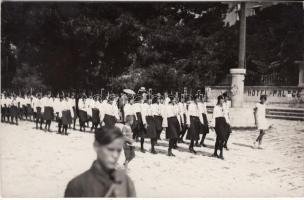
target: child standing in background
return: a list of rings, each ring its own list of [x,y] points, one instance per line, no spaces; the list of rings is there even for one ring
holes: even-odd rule
[[[258,143],[258,148],[261,149],[262,149],[261,144],[262,144],[262,140],[266,130],[270,127],[266,119],[266,106],[265,104],[267,100],[267,96],[265,95],[261,95],[260,98],[260,102],[256,104],[255,109],[254,107],[255,123],[256,125],[258,130],[260,130],[260,134],[259,135],[254,143],[253,148],[256,148],[256,144]]]
[[[133,116],[129,115],[127,115],[125,120],[125,124],[122,129],[122,132],[125,138],[125,142],[123,147],[125,156],[125,160],[124,165],[126,170],[128,170],[128,163],[135,157],[135,153],[134,140],[132,139],[133,135],[133,133],[131,127],[134,121]]]

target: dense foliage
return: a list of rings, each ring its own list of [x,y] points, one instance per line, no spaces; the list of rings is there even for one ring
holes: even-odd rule
[[[229,9],[227,4],[217,3],[134,3],[114,3],[76,2],[72,3],[52,2],[45,3],[31,2],[3,2],[2,7],[2,38],[1,51],[2,87],[48,87],[57,89],[70,88],[88,88],[96,91],[102,88],[120,89],[125,87],[136,89],[143,85],[147,87],[175,89],[184,87],[201,88],[205,85],[220,84],[225,79],[230,67],[237,67],[238,39],[238,23],[230,27],[223,21]],[[297,72],[297,67],[293,62],[301,58],[303,51],[303,9],[300,3],[280,4],[265,8],[253,16],[248,17],[247,54],[246,62],[249,76],[254,77],[264,74],[276,72],[288,77],[293,80]]]

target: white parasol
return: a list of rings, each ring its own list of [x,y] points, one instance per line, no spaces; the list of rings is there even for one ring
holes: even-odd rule
[[[124,89],[123,92],[127,93],[125,94],[135,95],[136,94],[133,90],[129,89]]]

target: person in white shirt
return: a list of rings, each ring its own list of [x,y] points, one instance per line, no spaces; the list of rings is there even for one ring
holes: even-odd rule
[[[256,143],[258,143],[258,148],[261,149],[263,148],[261,147],[263,136],[264,136],[266,132],[265,131],[271,127],[268,123],[266,117],[266,106],[267,96],[265,95],[261,95],[260,98],[260,102],[256,104],[255,108],[254,109],[255,121],[257,128],[260,132],[259,135],[255,141],[254,144],[253,148],[256,148]]]
[[[35,119],[36,129],[38,129],[38,122],[40,125],[40,129],[42,130],[43,119],[43,115],[42,115],[44,107],[43,108],[42,95],[43,94],[39,93],[37,94],[37,98],[34,98],[32,102],[33,103],[33,107],[35,112]]]
[[[196,100],[190,102],[188,109],[187,116],[187,125],[189,128],[186,137],[186,139],[190,140],[190,143],[189,148],[190,152],[196,154],[196,152],[194,149],[194,141],[195,141],[199,139],[199,135],[201,128],[201,124],[204,124],[203,120],[202,115],[199,111],[199,104],[198,106],[199,99],[199,95],[195,95],[194,98]]]
[[[151,144],[151,151],[149,151],[153,154],[157,154],[157,152],[155,150],[155,145],[157,138],[157,133],[155,121],[154,114],[155,109],[153,109],[153,106],[156,106],[152,104],[152,99],[150,98],[143,104],[142,109],[142,113],[143,111],[146,119],[147,125],[146,129],[146,133],[144,136],[144,138],[150,138]]]
[[[92,124],[91,131],[95,130],[97,129],[99,124],[100,124],[100,114],[99,107],[100,101],[99,103],[97,96],[95,99],[94,97],[94,102],[92,102],[91,106],[92,112],[91,110],[92,114],[92,119],[91,117]]]
[[[17,98],[16,94],[13,94],[13,97],[10,103],[10,111],[11,119],[11,123],[14,124],[14,120],[16,121],[16,125],[18,125],[19,110],[18,108],[20,105],[20,103]]]
[[[85,132],[86,125],[85,124],[87,121],[88,120],[87,109],[88,105],[87,107],[86,97],[84,94],[81,99],[80,98],[78,103],[79,115],[79,119],[80,131],[84,131]]]
[[[166,138],[169,139],[168,156],[176,156],[172,153],[172,149],[173,149],[179,134],[180,130],[180,126],[178,118],[178,113],[174,104],[175,104],[176,100],[172,97],[171,100],[168,96],[165,100],[165,105],[164,103],[165,108],[165,112],[163,112],[163,122],[162,127],[165,129],[166,133]]]
[[[209,132],[209,129],[207,115],[207,108],[206,104],[205,99],[206,98],[202,97],[201,102],[199,104],[200,113],[201,113],[203,118],[204,124],[202,124],[201,129],[201,131],[202,137],[200,142],[199,145],[200,146],[206,147],[205,143],[204,145],[204,141],[206,137],[206,136]]]
[[[113,128],[118,121],[119,119],[119,111],[117,106],[116,97],[113,93],[111,96],[110,94],[108,101],[102,105],[101,116],[100,120],[103,121],[104,125],[105,126],[109,128]]]
[[[43,118],[45,121],[45,130],[50,131],[48,132],[52,131],[50,129],[51,123],[54,118],[54,111],[53,104],[54,102],[52,97],[51,96],[51,92],[49,92],[42,100],[44,108],[43,117]]]
[[[187,105],[186,101],[185,96],[182,96],[181,100],[178,104],[181,121],[181,130],[179,134],[178,142],[180,143],[184,143],[183,139],[185,134],[187,130],[186,119],[188,118],[186,117],[187,111]]]
[[[159,92],[156,97],[153,99],[152,106],[151,106],[154,117],[155,124],[156,128],[157,136],[155,143],[156,146],[157,144],[157,140],[160,140],[160,136],[163,129],[162,126],[162,119],[163,121],[162,114],[162,110],[163,104],[161,103],[162,99],[162,98]]]
[[[231,132],[230,120],[230,116],[229,112],[230,106],[231,105],[229,99],[229,97],[226,91],[225,93],[223,93],[224,100],[224,104],[223,105],[226,121],[228,125],[227,128],[228,130],[224,145],[224,148],[227,150],[229,150],[227,145],[230,135],[232,131]]]
[[[223,104],[224,104],[224,98],[221,94],[219,97],[218,95],[218,101],[213,111],[213,116],[211,126],[214,127],[216,134],[216,140],[214,152],[213,157],[218,157],[216,158],[224,159],[223,154],[223,149],[224,143],[226,139],[226,136],[229,130],[228,129],[228,124],[226,120]],[[217,154],[218,150],[220,150],[220,155]]]
[[[135,135],[136,133],[136,140],[137,142],[139,137],[140,138],[141,148],[141,152],[144,153],[146,152],[144,148],[144,137],[145,139],[147,125],[145,113],[143,110],[143,105],[146,98],[146,93],[142,93],[141,95],[136,98],[138,98],[136,103],[134,103],[134,109],[136,113],[137,121],[138,119],[138,124],[137,129]]]
[[[127,117],[130,116],[129,118],[132,118],[132,122],[131,127],[133,135],[132,136],[133,140],[137,139],[136,138],[136,135],[134,134],[137,130],[138,122],[136,114],[136,111],[134,105],[134,96],[131,96],[127,101],[126,99],[126,103],[124,107],[124,119],[125,117],[124,121],[126,122]]]

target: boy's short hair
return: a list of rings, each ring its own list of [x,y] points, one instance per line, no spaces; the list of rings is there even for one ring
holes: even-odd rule
[[[261,95],[260,98],[260,100],[265,99],[263,100],[267,100],[267,95]]]

